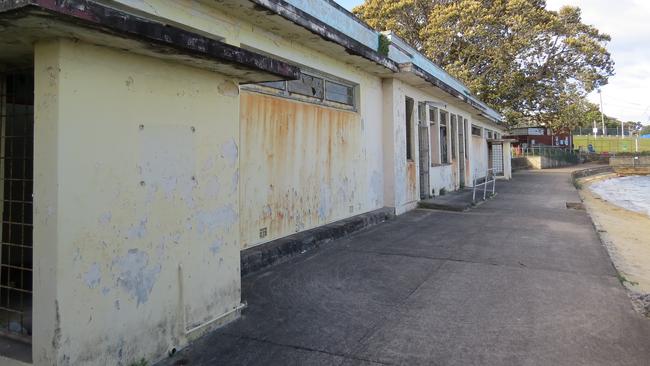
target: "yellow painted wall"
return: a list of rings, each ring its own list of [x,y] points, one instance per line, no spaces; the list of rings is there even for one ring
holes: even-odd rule
[[[242,161],[244,165],[239,178],[242,183],[242,221],[241,225],[242,249],[378,208],[384,207],[383,173],[384,145],[382,139],[382,111],[383,99],[381,79],[360,68],[348,64],[308,47],[309,40],[288,40],[258,26],[254,17],[266,17],[263,12],[254,12],[247,21],[233,18],[223,11],[224,6],[193,1],[154,0],[145,2],[133,0],[116,1],[160,19],[166,19],[222,38],[228,43],[262,52],[291,62],[307,70],[311,68],[358,85],[358,103],[356,112],[340,112],[335,114],[356,120],[352,135],[345,138],[355,142],[347,151],[335,151],[332,156],[333,166],[327,184],[314,186],[314,178],[325,175],[329,168],[321,166],[325,160],[322,151],[305,151],[304,155],[284,156],[284,169],[271,171],[270,165],[260,164],[260,157],[268,153],[268,146],[257,145],[263,138],[263,132],[255,129],[262,125],[277,125],[279,118],[288,121],[287,113],[292,115],[288,133],[297,138],[293,142],[297,147],[306,142],[308,148],[316,148],[308,144],[314,141],[323,141],[331,134],[333,139],[337,133],[323,122],[337,110],[285,99],[286,113],[274,107],[274,113],[262,115],[258,108],[263,108],[265,104],[261,103],[250,111],[248,105],[242,105]],[[268,186],[277,184],[279,172],[284,172],[282,187],[271,193]],[[278,201],[280,191],[293,195],[292,204]],[[260,229],[265,227],[269,230],[266,238],[260,238]],[[255,104],[249,97],[243,103]],[[304,126],[312,126],[306,134]],[[292,172],[288,167],[300,167]],[[269,99],[260,95],[261,102]],[[271,208],[280,204],[286,207]],[[313,162],[305,160],[308,156]],[[316,131],[315,126],[323,130]]]
[[[237,83],[217,74],[97,46],[63,41],[35,45],[36,100],[35,105],[35,316],[34,363],[68,365],[90,364],[103,365],[128,364],[143,357],[151,361],[166,354],[169,348],[187,343],[186,330],[205,324],[237,307],[240,302],[239,194],[237,180],[239,165],[239,99]]]

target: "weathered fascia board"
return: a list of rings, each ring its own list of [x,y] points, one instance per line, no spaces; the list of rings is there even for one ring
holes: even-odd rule
[[[360,67],[366,71],[379,76],[385,76],[399,71],[399,65],[394,61],[313,16],[283,0],[199,0],[204,3],[218,8],[235,17],[252,23],[256,26],[281,36],[298,42],[318,51],[352,65]]]
[[[435,95],[441,95],[434,89],[438,89],[447,95],[439,97],[449,103],[457,102],[464,103],[478,111],[477,115],[482,117],[497,125],[500,121],[494,119],[488,116],[488,112],[485,107],[477,103],[466,95],[459,92],[436,77],[425,70],[412,63],[404,63],[399,64],[400,72],[394,77],[414,86],[425,89],[429,89],[428,91]]]
[[[293,80],[299,78],[300,72],[299,68],[282,61],[228,44],[182,29],[151,20],[87,0],[0,0],[0,50],[5,46],[16,54],[21,52],[16,45],[25,45],[30,47],[35,41],[57,37],[77,39],[90,43],[124,49],[137,53],[159,58],[171,60],[214,71],[239,79],[241,83],[286,80]]]

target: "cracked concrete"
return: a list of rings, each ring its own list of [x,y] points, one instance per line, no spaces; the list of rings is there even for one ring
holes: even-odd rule
[[[586,212],[566,209],[566,202],[579,202],[578,194],[570,182],[569,169],[517,172],[513,181],[500,184],[498,197],[469,212],[459,213],[417,210],[243,279],[243,298],[250,305],[241,319],[201,339],[161,364],[220,365],[603,365],[647,365],[650,358],[650,322],[634,311]]]

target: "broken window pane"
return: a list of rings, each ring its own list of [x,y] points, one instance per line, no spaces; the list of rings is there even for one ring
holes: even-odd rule
[[[323,99],[324,92],[323,87],[323,79],[319,78],[303,73],[300,79],[291,81],[288,82],[288,91],[292,93],[303,95],[320,99]]]

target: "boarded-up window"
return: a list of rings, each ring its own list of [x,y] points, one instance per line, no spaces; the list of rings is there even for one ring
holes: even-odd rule
[[[324,94],[324,90],[323,79],[308,74],[302,73],[299,80],[293,80],[288,82],[288,90],[289,92],[311,97],[322,99]]]
[[[326,80],[325,83],[325,98],[326,100],[344,104],[349,105],[354,105],[354,87],[341,84]]]

